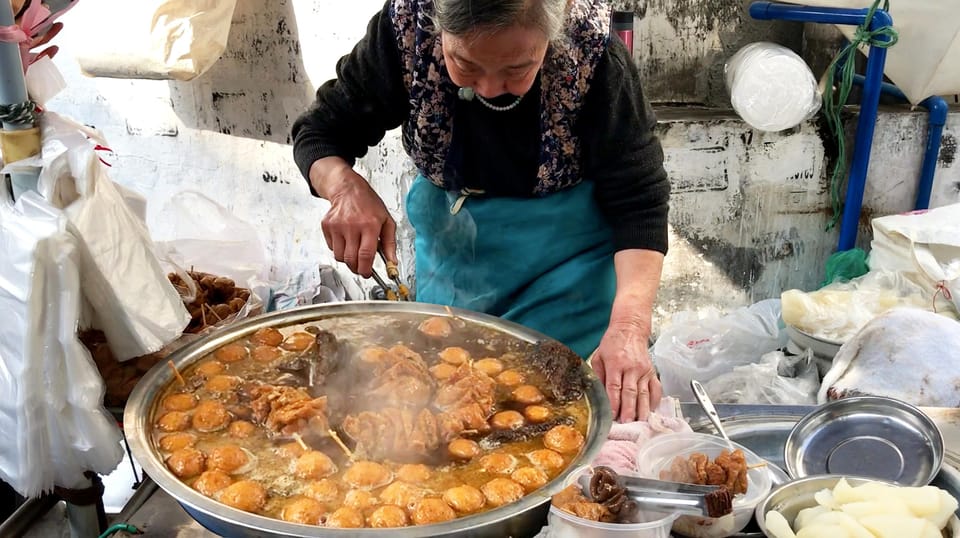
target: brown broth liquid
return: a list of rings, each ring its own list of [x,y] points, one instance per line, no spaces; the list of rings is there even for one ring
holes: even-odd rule
[[[573,419],[573,427],[586,438],[589,415],[589,407],[585,397],[565,405],[551,401],[540,373],[525,363],[524,356],[533,346],[494,329],[464,322],[456,318],[447,318],[455,328],[447,338],[426,338],[418,330],[419,323],[431,316],[411,314],[386,316],[372,314],[359,317],[333,317],[301,325],[278,328],[285,337],[311,326],[334,333],[341,344],[348,342],[352,352],[349,361],[361,350],[373,346],[389,347],[402,344],[419,353],[429,367],[440,363],[439,352],[454,345],[466,349],[474,361],[484,358],[499,358],[505,368],[520,371],[525,379],[524,384],[536,385],[547,398],[539,405],[549,408],[553,417],[568,416]],[[232,437],[226,428],[216,432],[202,433],[189,426],[183,430],[197,437],[194,447],[206,454],[219,445],[238,445],[254,455],[254,459],[239,472],[231,475],[232,480],[254,480],[264,486],[268,494],[266,506],[258,514],[281,519],[284,506],[299,496],[305,487],[316,480],[299,478],[293,472],[293,465],[301,450],[290,439],[274,440],[266,429],[258,425],[253,434],[245,438]],[[495,448],[482,450],[481,454],[468,462],[454,461],[446,457],[446,445],[419,461],[430,466],[430,479],[413,485],[428,491],[426,497],[440,497],[447,489],[466,484],[479,489],[493,478],[509,478],[510,474],[497,474],[484,471],[479,462],[486,454],[503,453],[517,458],[517,468],[534,466],[525,454],[544,448],[542,435],[526,441],[505,443]],[[192,392],[200,401],[214,399],[229,405],[237,402],[239,385],[277,377],[276,364],[300,353],[281,350],[280,357],[270,362],[258,362],[251,358],[224,364],[220,375],[235,376],[241,380],[237,388],[223,393],[213,393],[202,387],[190,389],[206,378],[196,370],[214,359],[213,352],[180,373],[188,382],[187,388],[175,380],[155,400],[152,423],[156,423],[167,411],[162,408],[163,398],[172,394]],[[339,472],[325,478],[338,484],[338,493],[335,500],[323,504],[328,514],[343,506],[345,495],[353,488],[340,479],[350,462],[342,450],[328,439],[322,443],[312,443],[312,448],[320,450],[336,462]],[[512,388],[497,384],[496,412],[512,409],[522,412],[526,406],[510,400]],[[551,481],[579,455],[562,453],[564,464],[560,469],[543,469]],[[159,441],[170,432],[154,428],[152,437],[158,453],[166,460],[170,454],[160,448]],[[415,459],[402,462],[378,461],[395,472],[404,463],[419,463]],[[255,346],[248,337],[234,342],[242,344],[252,351]],[[332,393],[327,397],[364,397],[346,390],[346,396]],[[376,497],[386,486],[369,491]],[[192,488],[196,476],[183,481]],[[354,444],[341,432],[340,437],[350,446]],[[488,503],[478,512],[495,508]],[[483,434],[461,436],[479,439]],[[365,517],[370,516],[371,508],[363,511]],[[339,424],[330,424],[335,430]]]

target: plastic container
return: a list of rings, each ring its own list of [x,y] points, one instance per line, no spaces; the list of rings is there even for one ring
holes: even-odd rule
[[[745,447],[737,443],[707,434],[691,433],[678,433],[657,436],[642,446],[638,454],[639,470],[642,476],[660,479],[661,471],[668,470],[674,459],[678,457],[688,458],[695,453],[706,454],[712,461],[724,450],[740,449],[744,454],[749,469],[747,492],[736,496],[733,502],[733,513],[719,518],[711,518],[695,516],[680,516],[673,522],[672,529],[675,533],[692,538],[723,538],[737,533],[744,529],[751,520],[755,507],[769,494],[771,487],[770,472],[766,466],[767,462]],[[661,478],[670,479],[669,475]]]
[[[604,538],[608,537],[637,538],[671,538],[670,532],[676,516],[671,514],[641,511],[640,516],[642,522],[626,524],[616,523],[604,523],[581,518],[557,508],[551,504],[548,519],[548,538]],[[576,482],[581,474],[593,472],[588,466],[572,473],[565,482],[564,488]]]

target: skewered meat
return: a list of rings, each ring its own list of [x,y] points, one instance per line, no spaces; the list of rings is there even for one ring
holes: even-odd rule
[[[748,468],[745,457],[742,451],[738,449],[732,452],[725,450],[711,462],[707,455],[700,453],[695,453],[686,458],[678,457],[673,460],[669,469],[660,473],[662,479],[695,484],[706,485],[724,486],[734,495],[746,493],[748,484],[747,479]]]
[[[438,389],[433,403],[439,409],[447,411],[464,407],[471,404],[478,404],[483,412],[488,416],[493,412],[496,401],[495,393],[496,383],[485,374],[473,368],[468,364],[462,364],[455,373],[442,382]]]
[[[405,346],[397,345],[387,350],[376,348],[369,348],[362,353],[361,358],[365,370],[372,368],[372,372],[365,373],[371,379],[367,393],[372,401],[376,401],[380,405],[392,407],[424,407],[430,400],[433,390],[433,380],[429,370],[422,357]]]
[[[564,403],[579,399],[583,396],[585,379],[580,372],[583,360],[568,347],[558,342],[542,342],[537,344],[528,357],[529,363],[538,371],[543,373],[547,389],[556,401]]]
[[[271,432],[287,435],[301,431],[308,427],[316,432],[326,432],[329,428],[326,416],[326,397],[311,398],[309,394],[302,389],[284,386],[258,385],[250,389],[252,417],[255,422],[263,425]]]
[[[418,413],[410,409],[387,408],[379,412],[363,412],[345,417],[342,423],[343,431],[357,443],[356,452],[367,457],[376,458],[390,457],[401,458],[428,453],[438,448],[441,443],[437,420],[429,410],[421,409]]]

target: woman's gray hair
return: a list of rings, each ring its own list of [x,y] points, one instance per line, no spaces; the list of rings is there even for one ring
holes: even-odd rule
[[[564,28],[569,0],[434,0],[435,10],[434,22],[440,30],[456,36],[465,36],[476,32],[493,31],[516,26],[541,29],[551,42],[560,37]]]

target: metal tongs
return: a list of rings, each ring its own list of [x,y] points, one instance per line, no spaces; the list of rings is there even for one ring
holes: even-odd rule
[[[654,511],[670,513],[679,513],[713,518],[731,514],[733,497],[728,489],[720,486],[700,485],[664,481],[620,474],[619,481],[626,490],[627,497],[643,507]],[[585,473],[578,478],[578,483],[585,492],[590,491],[591,475]]]
[[[372,270],[372,277],[382,289],[388,301],[410,301],[410,297],[409,288],[401,281],[398,266],[386,258],[381,248],[377,250],[380,257],[385,264],[388,278],[396,285],[396,290],[386,282],[374,267]]]

